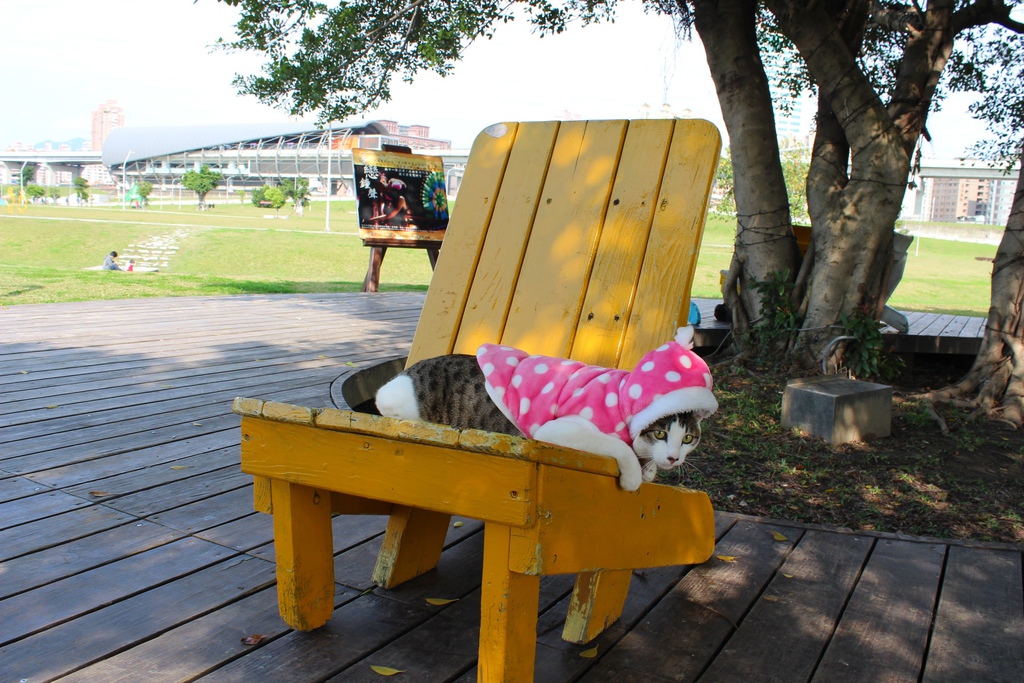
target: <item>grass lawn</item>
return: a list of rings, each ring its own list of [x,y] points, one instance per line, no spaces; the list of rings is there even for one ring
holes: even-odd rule
[[[120,298],[219,294],[359,291],[370,254],[357,238],[353,201],[338,201],[331,204],[330,232],[325,231],[325,205],[316,202],[302,218],[283,210],[277,219],[272,210],[237,204],[218,204],[213,211],[196,212],[189,203],[173,203],[143,211],[117,208],[31,206],[24,215],[0,213],[0,305]],[[996,247],[919,238],[911,247],[905,274],[890,303],[898,309],[985,316],[988,310],[991,262]],[[719,272],[729,266],[735,229],[735,219],[713,216],[708,221],[693,288],[694,297],[720,298]],[[114,250],[127,254],[133,245],[148,239],[176,234],[177,254],[159,273],[123,273],[82,270],[100,264],[105,253]],[[389,249],[381,274],[381,290],[425,288],[432,274],[424,251],[413,249]]]
[[[286,218],[273,218],[273,211],[250,206],[220,205],[213,211],[178,210],[176,206],[145,211],[98,208],[30,207],[24,216],[0,214],[0,305],[103,299],[222,294],[360,291],[369,256],[356,235],[353,201],[332,203],[331,232],[325,232],[324,204],[316,204],[301,218],[281,211]],[[103,255],[112,250],[129,253],[133,244],[174,233],[179,251],[159,273],[135,273],[82,270],[102,263]],[[431,272],[425,251],[414,249],[390,249],[382,269],[381,291],[427,287]]]

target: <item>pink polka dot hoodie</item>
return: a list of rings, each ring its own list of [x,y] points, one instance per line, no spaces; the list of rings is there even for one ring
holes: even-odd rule
[[[632,371],[593,366],[577,361],[532,355],[507,346],[484,344],[477,350],[477,360],[486,378],[486,388],[491,398],[512,422],[526,435],[533,436],[540,426],[553,419],[575,416],[589,422],[602,432],[616,436],[629,445],[644,428],[670,414],[693,411],[700,420],[715,412],[719,406],[712,392],[712,378],[707,364],[692,351],[693,327],[680,327],[675,339],[644,355]]]

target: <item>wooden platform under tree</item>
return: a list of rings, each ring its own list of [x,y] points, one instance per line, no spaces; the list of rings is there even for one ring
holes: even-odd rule
[[[378,681],[371,664],[405,670],[395,681],[471,681],[475,675],[482,531],[472,519],[453,524],[439,569],[389,592],[368,583],[385,519],[337,517],[334,527],[338,609],[329,625],[312,633],[289,632],[277,615],[270,517],[252,512],[250,477],[239,473],[239,418],[230,411],[234,396],[248,395],[308,406],[330,406],[330,383],[344,371],[406,353],[424,298],[413,293],[163,299],[22,306],[0,310],[0,681]],[[623,619],[587,647],[566,644],[559,637],[572,577],[553,577],[542,582],[537,681],[1024,681],[1024,599],[1022,595],[1022,546],[909,539],[719,514],[716,556],[705,565],[637,572]],[[960,324],[934,317],[925,332]],[[945,345],[936,334],[921,344]],[[456,601],[432,605],[427,597]]]
[[[986,318],[914,312],[905,312],[909,325],[909,333],[901,334],[892,328],[883,329],[883,334],[895,352],[900,354],[931,353],[974,356],[979,352]],[[711,299],[694,299],[701,313],[701,323],[696,330],[695,342],[698,346],[716,348],[729,342],[729,324],[715,319],[713,310],[723,301]]]

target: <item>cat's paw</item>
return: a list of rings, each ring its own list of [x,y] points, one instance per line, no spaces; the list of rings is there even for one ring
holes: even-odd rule
[[[623,490],[632,492],[638,490],[644,479],[641,469],[638,462],[634,460],[635,467],[620,461],[620,466],[619,485]]]

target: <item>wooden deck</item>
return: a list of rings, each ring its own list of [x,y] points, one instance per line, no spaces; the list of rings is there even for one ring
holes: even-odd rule
[[[378,681],[371,664],[407,670],[393,681],[474,681],[482,532],[472,519],[452,528],[439,569],[393,591],[376,590],[369,581],[384,519],[338,517],[335,523],[337,610],[329,625],[312,633],[290,632],[276,614],[271,520],[252,511],[250,478],[239,472],[238,417],[231,413],[231,399],[240,394],[311,406],[330,405],[330,383],[344,371],[406,352],[422,303],[422,294],[356,294],[143,300],[0,308],[0,681]],[[704,565],[637,572],[623,618],[598,639],[595,658],[558,638],[571,578],[555,577],[542,583],[537,681],[1024,681],[1024,613],[1021,546],[929,542],[719,514],[717,556]],[[459,599],[436,607],[425,598]],[[241,642],[253,634],[263,637],[255,646]]]
[[[903,335],[890,327],[883,330],[883,335],[895,351],[901,354],[928,353],[975,356],[979,352],[986,318],[914,312],[906,312],[909,325],[909,332]],[[728,342],[729,324],[714,319],[714,308],[722,300],[706,299],[694,299],[701,313],[702,321],[695,334],[695,342],[699,347],[716,348]]]

